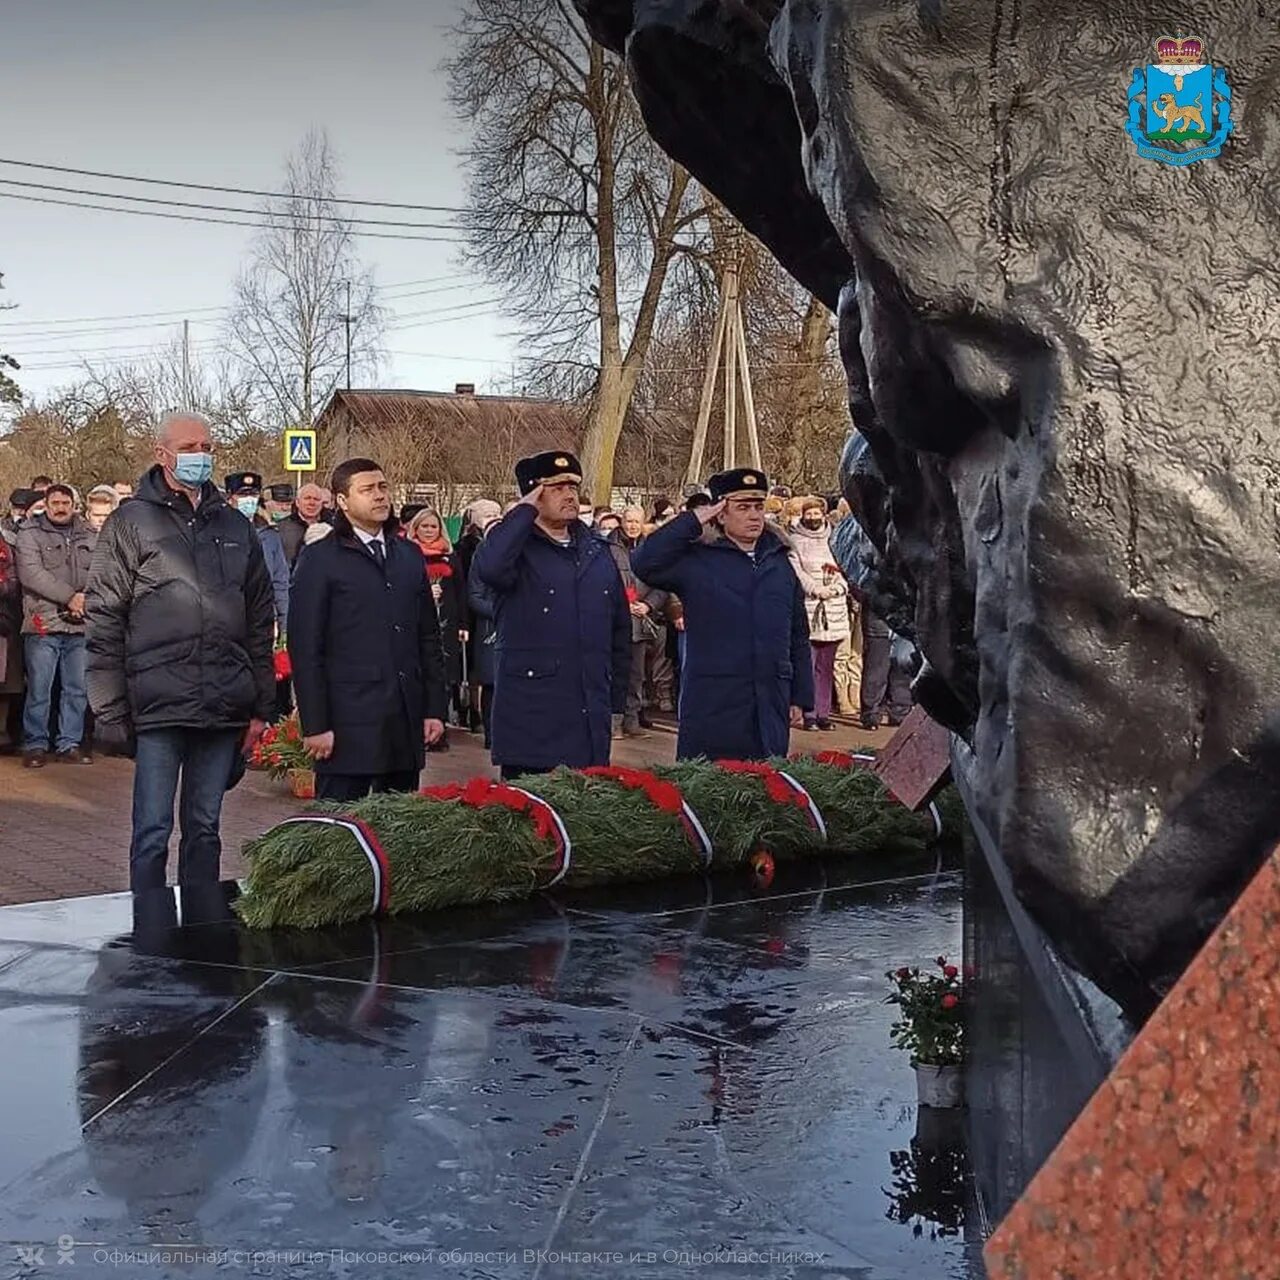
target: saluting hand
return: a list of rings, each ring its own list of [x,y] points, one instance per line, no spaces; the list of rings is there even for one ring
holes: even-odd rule
[[[701,506],[695,509],[695,514],[704,527],[717,517],[722,514],[726,507],[726,500],[722,500],[714,504]]]
[[[527,494],[520,501],[520,505],[528,505],[538,509],[543,490],[543,485],[537,485]]]
[[[332,730],[321,734],[304,737],[303,742],[304,750],[316,761],[328,760],[332,755],[335,745],[335,735]]]

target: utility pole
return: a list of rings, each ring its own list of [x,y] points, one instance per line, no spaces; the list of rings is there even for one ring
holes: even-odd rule
[[[344,282],[346,306],[343,318],[345,329],[345,389],[349,391],[351,387],[351,326],[352,322],[351,305],[351,284],[349,279]]]
[[[190,362],[189,355],[189,320],[183,320],[182,365],[182,384],[183,404],[185,408],[191,408]]]
[[[746,340],[741,293],[741,243],[739,234],[731,235],[720,275],[720,303],[705,370],[689,463],[685,477],[685,489],[690,490],[700,485],[712,408],[723,356],[724,372],[724,409],[722,465],[725,470],[737,466],[738,396],[742,395],[750,464],[758,470],[762,465],[757,419]]]

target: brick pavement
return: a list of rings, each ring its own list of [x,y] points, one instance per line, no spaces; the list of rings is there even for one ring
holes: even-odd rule
[[[8,756],[0,762],[0,905],[120,891],[128,888],[128,852],[133,764],[125,760],[101,759],[90,766],[51,765],[40,771],[24,771],[19,760]],[[298,809],[284,782],[251,772],[225,800],[223,873],[235,877],[244,873],[238,851],[244,842]],[[429,756],[427,777],[432,783],[464,779],[480,774],[495,775],[480,737],[452,729],[450,752]],[[892,734],[887,728],[869,733],[838,720],[835,732],[793,732],[793,750],[870,746],[883,747]],[[614,761],[640,767],[674,759],[675,726],[658,726],[647,739],[615,742]],[[169,871],[176,869],[176,836]]]

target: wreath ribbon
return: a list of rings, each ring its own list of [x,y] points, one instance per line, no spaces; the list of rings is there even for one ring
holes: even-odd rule
[[[659,779],[647,771],[618,766],[588,766],[581,771],[585,776],[606,778],[630,790],[643,792],[650,801],[663,812],[671,813],[678,819],[686,836],[699,855],[704,868],[710,867],[715,853],[709,835],[694,810],[676,784],[668,779]],[[656,795],[654,789],[660,787],[679,804],[678,810],[674,810]]]
[[[512,790],[525,797],[549,818],[551,822],[559,859],[559,865],[554,875],[545,887],[550,888],[562,881],[568,873],[571,864],[572,842],[564,823],[552,805],[541,797],[522,788],[506,784]]]
[[[806,788],[795,778],[790,774],[782,770],[778,770],[779,776],[804,800],[813,828],[818,831],[824,841],[828,839],[828,833],[824,818],[818,806]]]
[[[386,914],[389,905],[391,885],[391,875],[389,861],[375,832],[361,819],[354,817],[337,817],[317,814],[296,816],[286,819],[278,825],[317,824],[341,828],[352,834],[369,863],[373,881],[372,910],[375,915]]]

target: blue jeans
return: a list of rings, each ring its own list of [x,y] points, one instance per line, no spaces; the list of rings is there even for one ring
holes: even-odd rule
[[[27,690],[23,722],[23,751],[48,751],[50,744],[49,726],[52,690],[56,676],[61,675],[61,696],[59,706],[56,748],[57,752],[72,751],[79,747],[83,738],[86,706],[86,643],[83,635],[46,634],[24,636]]]
[[[220,877],[220,810],[243,734],[240,730],[206,730],[194,728],[145,729],[137,733],[130,858],[130,879],[133,892],[163,887],[166,882],[167,851],[174,824],[174,805],[181,777],[178,883],[216,882]]]

